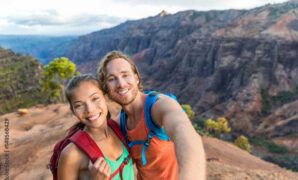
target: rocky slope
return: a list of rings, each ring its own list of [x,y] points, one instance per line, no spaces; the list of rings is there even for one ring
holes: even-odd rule
[[[66,135],[67,129],[73,125],[77,121],[70,111],[68,105],[58,104],[45,107],[33,107],[29,109],[30,116],[20,116],[16,113],[7,114],[0,116],[0,161],[1,159],[0,178],[2,179],[6,178],[5,163],[9,161],[9,171],[10,179],[21,180],[25,179],[40,180],[48,180],[52,179],[51,173],[46,167],[51,155],[55,143],[60,139]],[[275,165],[264,161],[242,150],[230,143],[224,142],[214,138],[203,136],[203,140],[207,161],[207,180],[243,179],[252,180],[290,180],[298,178],[297,173],[290,172]],[[7,147],[5,147],[4,134],[8,132],[9,137],[7,141]],[[10,129],[5,132],[6,127]]]
[[[0,114],[1,114],[13,111],[18,108],[22,108],[29,107],[38,103],[43,102],[43,98],[39,84],[42,79],[43,75],[43,68],[41,64],[36,59],[29,55],[23,56],[10,50],[6,50],[0,47],[0,103]]]
[[[224,116],[228,118],[231,124],[233,133],[255,136],[256,131],[265,119],[268,125],[270,120],[269,116],[285,104],[297,100],[298,74],[298,31],[297,26],[298,18],[298,0],[294,0],[281,4],[268,5],[249,10],[206,11],[207,12],[187,11],[166,15],[166,13],[144,19],[126,22],[113,28],[103,30],[80,37],[78,41],[67,53],[67,57],[79,64],[80,71],[95,73],[99,60],[108,52],[112,50],[121,50],[133,57],[140,69],[146,90],[155,90],[173,93],[177,96],[180,102],[190,104],[198,116],[204,119]],[[277,97],[280,92],[285,92],[295,94],[290,101],[282,103],[274,103],[273,96]],[[279,133],[275,133],[277,137],[285,135],[289,126],[282,126],[285,128],[278,128]],[[287,108],[296,113],[294,104],[288,104]],[[290,133],[298,133],[298,128],[291,128]],[[298,119],[293,117],[291,123],[296,124]]]

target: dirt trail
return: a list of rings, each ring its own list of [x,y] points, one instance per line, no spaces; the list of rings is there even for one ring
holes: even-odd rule
[[[10,179],[19,180],[27,179],[36,180],[44,179],[45,180],[52,179],[51,173],[46,167],[50,158],[54,144],[60,139],[66,135],[67,129],[77,122],[76,118],[70,113],[68,105],[61,104],[57,104],[41,108],[29,108],[30,115],[26,116],[20,116],[16,113],[12,113],[0,116],[0,159],[1,163],[0,174],[0,179],[5,179],[5,155],[9,155],[9,171]],[[230,143],[224,142],[217,139],[203,136],[203,140],[205,149],[207,156],[207,168],[208,180],[229,179],[246,179],[251,180],[260,179],[269,180],[298,179],[297,173],[293,173],[285,170],[271,163],[266,162],[242,150]],[[8,146],[6,149],[4,139],[6,131],[9,133]],[[5,131],[5,118],[8,123],[9,130]],[[9,150],[9,154],[4,152]]]

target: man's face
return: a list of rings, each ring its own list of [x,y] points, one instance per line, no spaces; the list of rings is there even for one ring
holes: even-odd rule
[[[139,80],[137,74],[135,74],[132,70],[131,65],[125,60],[121,58],[116,58],[108,63],[106,67],[107,73],[106,79],[106,83],[108,90],[108,91],[110,98],[121,105],[127,105],[134,101],[139,91],[138,86]]]

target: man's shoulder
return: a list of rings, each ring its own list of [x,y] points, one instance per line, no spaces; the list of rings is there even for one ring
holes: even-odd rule
[[[160,94],[156,100],[156,101],[153,106],[158,107],[155,109],[159,109],[163,110],[162,109],[174,108],[178,108],[180,107],[176,105],[179,105],[177,101],[173,98],[169,96],[164,94]]]

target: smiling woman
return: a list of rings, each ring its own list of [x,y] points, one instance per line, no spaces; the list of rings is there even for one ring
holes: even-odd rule
[[[134,178],[134,172],[131,158],[130,160],[129,150],[119,127],[113,120],[108,120],[108,111],[105,97],[100,85],[96,78],[90,75],[80,75],[75,77],[68,83],[65,94],[70,105],[70,108],[73,113],[78,119],[80,122],[71,129],[69,135],[55,146],[54,153],[51,159],[52,171],[55,179],[63,180],[64,179],[90,179],[94,180],[99,179],[125,179],[130,180]]]

